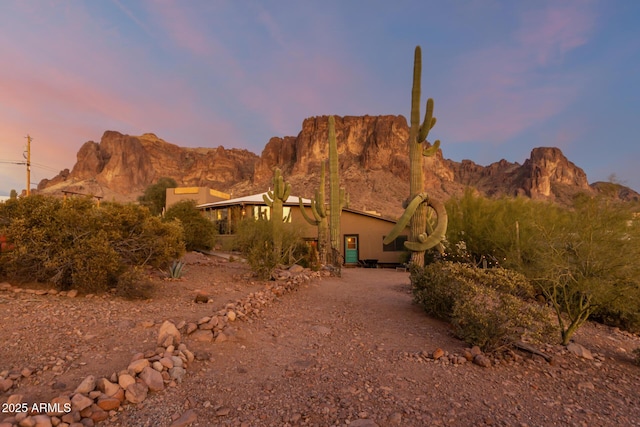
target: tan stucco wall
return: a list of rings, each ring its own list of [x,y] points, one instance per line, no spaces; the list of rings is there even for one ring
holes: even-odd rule
[[[345,211],[341,215],[342,249],[344,255],[344,235],[358,235],[359,260],[376,259],[382,263],[399,263],[403,251],[383,252],[383,239],[391,230],[395,224],[391,222],[376,218]],[[408,234],[408,228],[406,233],[402,234]]]
[[[229,199],[231,195],[205,187],[180,187],[176,188],[166,188],[166,203],[165,205],[166,209],[178,202],[184,200],[195,200],[197,204],[202,204],[215,202]]]
[[[341,217],[341,252],[344,257],[344,235],[358,235],[359,260],[370,259],[376,259],[382,263],[397,263],[401,262],[402,251],[387,252],[383,251],[383,239],[391,230],[395,224],[382,219],[347,211],[343,211]],[[300,212],[299,207],[292,207],[292,223],[299,226],[303,237],[317,239],[317,228],[308,224]],[[311,209],[307,207],[306,213],[312,217]],[[401,233],[408,235],[409,230],[407,229],[406,233]]]

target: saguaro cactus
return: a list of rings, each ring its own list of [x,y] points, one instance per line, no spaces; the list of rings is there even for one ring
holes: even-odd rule
[[[433,115],[434,104],[433,99],[429,98],[426,105],[426,110],[423,122],[420,124],[421,63],[421,48],[417,45],[414,56],[413,81],[411,105],[410,132],[408,141],[410,162],[410,194],[405,212],[391,232],[384,240],[385,245],[391,243],[408,224],[410,224],[410,235],[405,247],[411,251],[411,263],[420,266],[424,266],[424,255],[425,251],[438,245],[444,240],[447,226],[447,215],[443,204],[431,199],[424,191],[423,156],[434,156],[440,145],[440,141],[436,140],[432,146],[424,148],[422,144],[426,141],[429,131],[436,125],[436,119]],[[428,205],[434,210],[437,216],[437,222],[434,230],[427,216],[427,209]]]
[[[317,226],[318,236],[318,254],[320,262],[323,265],[327,263],[327,252],[328,224],[327,211],[325,205],[325,161],[321,165],[321,175],[319,188],[315,191],[315,195],[313,199],[311,199],[311,210],[313,215],[313,219],[307,215],[301,197],[299,200],[300,209],[303,216],[309,224]]]
[[[342,209],[348,205],[348,196],[344,188],[339,187],[339,168],[334,116],[329,116],[328,122],[329,128],[329,159],[330,181],[330,235],[332,254],[332,262],[335,267],[339,267],[340,261],[338,256],[341,252],[340,231],[340,218]]]
[[[274,251],[277,260],[282,257],[282,235],[283,213],[283,204],[289,197],[291,190],[291,185],[283,179],[281,172],[279,168],[275,168],[274,171],[273,186],[273,190],[268,191],[263,197],[264,202],[271,208],[271,221],[273,229]]]

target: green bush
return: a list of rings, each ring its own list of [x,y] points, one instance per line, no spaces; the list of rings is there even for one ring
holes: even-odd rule
[[[516,272],[498,268],[494,269],[480,269],[467,264],[442,262],[432,264],[422,268],[412,266],[411,275],[412,288],[415,301],[422,306],[428,314],[449,321],[453,326],[457,336],[472,345],[478,345],[486,351],[492,351],[510,345],[519,340],[540,341],[547,341],[552,327],[548,310],[533,302],[534,289],[524,276]]]
[[[594,314],[610,322],[617,320],[621,325],[625,321],[633,323],[637,322],[640,304],[640,220],[633,205],[600,197],[595,198],[580,194],[574,199],[572,209],[567,211],[554,222],[544,221],[537,222],[537,250],[529,262],[524,266],[528,275],[545,295],[556,312],[563,344],[568,344],[573,334]]]
[[[72,198],[65,201],[52,197],[36,195],[0,203],[0,231],[14,246],[12,250],[2,254],[4,274],[13,280],[50,282],[61,290],[74,288],[84,292],[99,292],[118,288],[119,278],[130,269],[147,265],[157,267],[164,266],[184,253],[180,225],[173,223],[162,223],[159,218],[152,217],[146,208],[133,205],[107,204],[99,207],[89,198]]]
[[[214,247],[217,233],[215,224],[211,221],[204,217],[196,207],[196,202],[193,200],[183,200],[172,205],[166,212],[164,217],[165,221],[179,220],[182,226],[186,250],[191,251],[200,249],[209,250]]]
[[[157,216],[161,215],[166,205],[166,188],[173,188],[177,187],[177,183],[173,178],[167,177],[162,177],[154,184],[148,186],[144,191],[143,195],[138,198],[140,204],[148,208],[152,215]]]
[[[235,240],[236,249],[241,252],[256,275],[262,279],[269,279],[276,267],[283,264],[290,265],[303,259],[306,247],[295,228],[289,223],[283,224],[281,231],[282,257],[276,257],[274,249],[273,228],[270,221],[261,219],[246,218],[239,223]]]

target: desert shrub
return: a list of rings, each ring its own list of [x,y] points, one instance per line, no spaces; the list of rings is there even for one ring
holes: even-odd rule
[[[62,290],[73,288],[86,292],[101,292],[118,286],[119,278],[133,267],[146,265],[163,266],[184,253],[180,225],[173,223],[163,224],[159,218],[151,217],[147,209],[133,205],[108,204],[98,207],[89,198],[73,198],[65,201],[56,198],[37,195],[9,201],[0,206],[0,234],[5,234],[13,246],[12,250],[3,254],[3,266],[5,274],[14,280],[50,282]]]
[[[144,269],[139,266],[135,266],[126,270],[125,272],[118,276],[116,285],[114,289],[116,295],[128,299],[136,300],[143,299],[148,299],[152,296],[153,290],[153,286],[147,275],[144,274]]]
[[[450,199],[446,204],[448,215],[447,241],[449,242],[446,260],[457,262],[464,262],[481,266],[485,260],[488,266],[499,266],[520,271],[522,264],[532,258],[537,251],[540,241],[536,238],[538,232],[535,224],[540,221],[553,222],[556,215],[562,212],[560,208],[549,203],[531,200],[524,197],[491,199],[474,194],[472,190],[467,190],[462,197]]]
[[[193,200],[183,200],[172,205],[165,214],[164,218],[166,221],[179,220],[182,226],[186,250],[190,251],[201,249],[208,250],[214,247],[217,233],[216,227],[214,223],[203,216],[200,211],[196,208],[196,202]]]
[[[522,339],[533,341],[546,341],[551,327],[549,311],[533,302],[534,288],[524,276],[516,272],[499,268],[491,269],[482,269],[466,264],[442,262],[432,264],[422,268],[412,266],[411,273],[412,288],[415,301],[422,306],[428,314],[449,321],[453,326],[457,336],[472,345],[478,345],[486,351],[491,351],[511,344]]]
[[[154,184],[150,185],[145,189],[143,194],[138,199],[140,204],[148,208],[152,215],[157,216],[163,212],[166,205],[166,188],[173,188],[177,187],[177,183],[173,178],[167,177],[162,177]]]
[[[252,218],[246,218],[239,223],[235,240],[235,246],[244,256],[252,270],[260,279],[269,279],[274,269],[282,264],[290,265],[301,260],[306,246],[292,224],[286,223],[281,227],[282,256],[277,256],[274,249],[273,227],[270,221],[262,219],[256,220]]]
[[[538,221],[538,250],[526,266],[527,273],[548,299],[556,313],[563,344],[567,344],[575,332],[594,314],[611,323],[637,322],[640,307],[640,219],[634,217],[634,210],[632,205],[603,198],[595,198],[582,195],[575,198],[572,208],[552,222]]]

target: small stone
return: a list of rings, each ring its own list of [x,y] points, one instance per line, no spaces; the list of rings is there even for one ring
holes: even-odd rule
[[[49,409],[55,409],[57,410],[45,413],[49,416],[58,416],[62,415],[67,412],[64,408],[70,408],[72,403],[68,396],[64,395],[59,396],[55,397],[51,400],[52,407]]]
[[[215,343],[221,343],[227,341],[228,339],[227,335],[222,332],[221,332],[216,336],[215,341]]]
[[[187,324],[186,334],[189,335],[196,331],[198,329],[198,325],[195,323],[191,322]]]
[[[12,388],[14,383],[13,382],[11,379],[6,378],[4,379],[0,379],[0,393],[3,393],[7,391]]]
[[[28,368],[23,368],[21,371],[21,373],[22,377],[27,378],[31,376],[33,372],[33,370]]]
[[[147,320],[145,321],[140,322],[140,326],[143,328],[147,329],[153,327],[155,324],[155,322]]]
[[[170,378],[174,379],[174,380],[179,383],[183,380],[182,379],[186,373],[185,369],[181,367],[174,367],[169,370],[169,372]]]
[[[150,391],[155,392],[160,391],[164,389],[164,384],[162,376],[158,371],[147,365],[140,374],[140,377],[148,387]]]
[[[587,349],[581,345],[576,343],[569,343],[566,348],[570,352],[578,356],[588,360],[594,360],[592,353]]]
[[[236,319],[236,313],[233,311],[231,310],[227,312],[227,319],[230,321],[235,321]]]
[[[189,350],[185,348],[186,349],[182,350],[183,353],[187,359],[188,362],[190,363],[194,361],[195,357],[193,353]]]
[[[178,356],[171,356],[171,359],[174,365],[174,367],[183,367],[183,360]]]
[[[105,395],[110,397],[116,394],[121,387],[117,384],[115,384],[105,378],[100,378],[96,383],[96,388],[105,394]]]
[[[294,264],[289,267],[288,271],[293,274],[298,274],[303,272],[305,268],[297,264]]]
[[[141,359],[131,362],[127,368],[127,371],[133,375],[133,374],[137,374],[143,371],[143,369],[150,366],[150,363],[148,359]]]
[[[211,316],[206,316],[201,318],[197,321],[198,326],[206,323],[210,321],[211,320]]]
[[[115,410],[119,408],[121,403],[120,400],[114,397],[103,397],[98,399],[97,404],[100,408],[106,411]]]
[[[129,385],[126,390],[125,395],[126,399],[131,403],[135,404],[140,403],[146,399],[148,392],[148,386],[143,382],[136,382],[136,383]]]
[[[158,336],[157,344],[161,346],[166,347],[170,345],[178,345],[181,341],[181,336],[179,331],[173,323],[167,320],[161,325]]]
[[[93,404],[93,400],[86,396],[82,394],[78,393],[75,393],[71,399],[72,409],[76,411],[81,411],[89,407]]]
[[[443,356],[444,356],[444,352],[441,348],[437,348],[433,353],[432,357],[434,360],[438,360],[439,359]]]
[[[223,416],[227,416],[230,412],[231,409],[228,407],[222,407],[216,411],[216,416],[220,417]]]
[[[185,411],[178,419],[173,421],[170,425],[170,427],[185,427],[197,421],[197,416],[196,412],[192,409]]]
[[[197,303],[202,303],[206,304],[209,300],[209,296],[203,292],[198,292],[195,297],[194,302]]]
[[[479,366],[484,367],[486,368],[491,366],[491,362],[489,358],[481,354],[479,354],[474,357],[473,362],[475,364]]]
[[[480,348],[479,346],[473,346],[470,350],[471,355],[474,357],[483,353]]]
[[[43,414],[39,414],[32,417],[34,422],[34,427],[52,427],[52,425],[51,418],[48,416]]]
[[[70,298],[74,298],[78,295],[78,291],[74,289],[75,290],[69,290],[66,295]]]
[[[161,372],[164,368],[164,366],[158,361],[154,361],[151,366],[152,366],[153,369],[159,372]]]
[[[107,419],[109,416],[108,412],[104,410],[98,406],[94,404],[91,409],[92,409],[92,411],[88,418],[94,421],[94,423],[98,423]]]
[[[118,379],[118,383],[122,389],[126,390],[130,385],[135,383],[135,380],[133,376],[128,374],[121,374]]]
[[[87,394],[94,390],[96,387],[96,380],[94,376],[93,375],[89,375],[78,385],[74,392],[74,393],[78,393]]]

